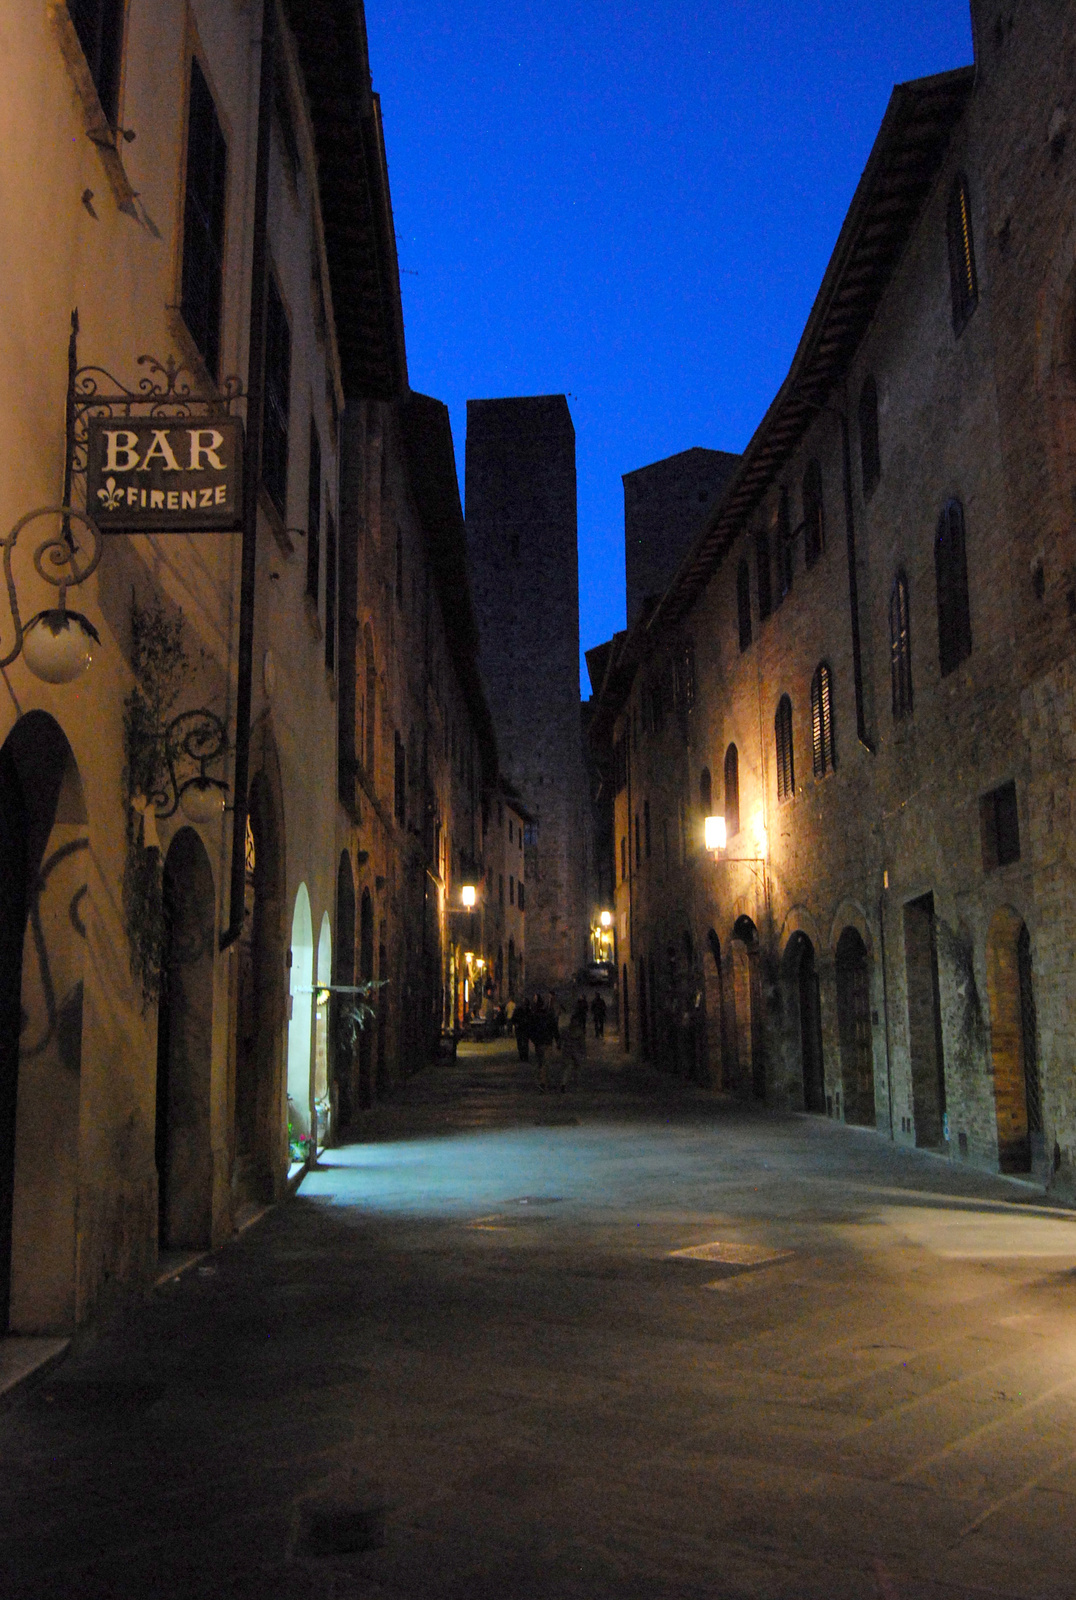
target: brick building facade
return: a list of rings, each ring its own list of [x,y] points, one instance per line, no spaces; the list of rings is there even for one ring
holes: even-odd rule
[[[1073,541],[1074,193],[1069,123],[1076,12],[1029,0],[1010,14],[975,5],[976,66],[896,88],[788,374],[702,534],[653,614],[634,625],[610,666],[593,724],[614,775],[618,934],[632,1028],[650,1054],[717,1086],[856,1122],[981,1165],[1027,1170],[1071,1189],[1075,1137],[1071,736],[1076,608]],[[725,847],[706,849],[704,817],[724,818]]]
[[[465,491],[469,572],[479,630],[481,668],[505,775],[532,818],[526,837],[528,982],[544,989],[570,980],[586,957],[584,822],[586,796],[580,710],[575,434],[565,397],[557,395],[468,401]]]

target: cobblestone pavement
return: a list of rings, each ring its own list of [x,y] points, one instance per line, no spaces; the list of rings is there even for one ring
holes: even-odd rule
[[[1032,1189],[892,1147],[883,1138],[815,1118],[768,1115],[626,1067],[612,1042],[590,1055],[579,1087],[543,1098],[512,1054],[493,1043],[418,1077],[372,1119],[362,1142],[328,1153],[294,1200],[154,1294],[136,1314],[82,1347],[0,1414],[0,1593],[4,1600],[179,1596],[384,1597],[388,1600],[716,1600],[892,1600],[1076,1596],[1076,1215],[1047,1207]]]

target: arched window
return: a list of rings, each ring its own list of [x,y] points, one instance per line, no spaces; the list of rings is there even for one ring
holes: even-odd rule
[[[738,775],[738,750],[733,742],[727,748],[724,763],[724,808],[726,838],[731,838],[740,831],[739,782]]]
[[[775,717],[775,735],[778,800],[790,799],[794,792],[794,766],[792,720],[792,707],[789,695],[783,695],[779,703]]]
[[[701,810],[704,817],[713,815],[712,792],[712,782],[710,770],[704,767],[701,772],[699,785]]]
[[[767,529],[761,528],[755,534],[755,547],[757,578],[758,608],[760,621],[764,621],[770,616],[772,609],[772,582],[769,535]]]
[[[954,332],[959,336],[977,305],[978,291],[967,181],[963,174],[958,174],[952,186],[947,213],[947,234],[952,303],[952,317]]]
[[[935,543],[935,562],[938,615],[940,674],[945,676],[957,667],[970,655],[972,646],[967,578],[964,517],[962,503],[955,498],[948,501],[938,520]]]
[[[900,720],[911,714],[913,702],[911,663],[909,598],[907,577],[903,570],[898,570],[892,585],[889,606],[889,622],[891,653],[892,708],[894,720]]]
[[[821,555],[824,545],[824,526],[822,480],[820,465],[816,460],[810,460],[804,474],[802,489],[803,520],[805,564],[809,569]]]
[[[832,707],[831,673],[827,664],[823,662],[817,666],[811,685],[812,742],[813,771],[816,778],[820,778],[833,771],[836,765],[835,738]]]
[[[869,498],[880,479],[880,462],[877,388],[873,376],[868,376],[863,383],[860,395],[858,410],[859,436],[861,459],[862,485],[864,498]]]
[[[739,641],[739,649],[744,652],[752,643],[752,629],[749,564],[745,558],[740,560],[737,575],[737,606]]]

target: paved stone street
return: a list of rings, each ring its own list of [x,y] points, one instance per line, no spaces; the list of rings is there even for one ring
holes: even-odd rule
[[[479,1046],[416,1080],[371,1125],[369,1142],[330,1152],[293,1203],[272,1211],[226,1248],[160,1288],[139,1314],[80,1350],[0,1413],[0,1590],[6,1597],[381,1596],[402,1600],[596,1600],[611,1597],[954,1600],[954,1596],[1065,1597],[1076,1595],[1076,1215],[1042,1206],[1031,1187],[980,1176],[818,1118],[774,1117],[626,1068],[610,1041],[567,1095],[538,1096],[530,1074],[503,1045]]]

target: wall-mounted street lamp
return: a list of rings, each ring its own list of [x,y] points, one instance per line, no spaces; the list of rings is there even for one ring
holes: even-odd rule
[[[726,844],[726,830],[725,817],[715,815],[706,817],[704,821],[704,830],[705,848],[714,853],[725,848]]]
[[[714,861],[766,866],[767,852],[767,837],[764,824],[759,813],[756,826],[756,831],[758,854],[754,856],[729,856],[725,854],[727,841],[726,822],[723,816],[707,816],[704,820],[704,841],[706,850],[712,854]]]
[[[89,516],[66,505],[40,507],[21,516],[3,542],[3,565],[14,632],[13,648],[0,659],[0,668],[6,667],[22,654],[28,669],[41,680],[53,684],[71,683],[87,669],[92,659],[93,645],[101,642],[98,632],[83,614],[66,609],[67,590],[84,582],[98,567],[103,548],[100,530]],[[21,531],[33,521],[46,517],[61,517],[61,531],[41,542],[34,554],[34,567],[42,579],[59,590],[57,606],[38,613],[23,627],[12,567],[13,554]],[[81,548],[71,531],[72,520],[84,527],[92,542],[92,552],[80,563]]]
[[[464,884],[461,889],[461,901],[464,907],[469,910],[474,909],[476,902],[476,887],[472,884]]]
[[[612,912],[608,910],[603,910],[600,914],[600,924],[603,929],[608,929],[612,926],[613,918]]]
[[[227,750],[227,736],[224,724],[216,714],[204,707],[179,714],[164,729],[164,748],[170,789],[162,789],[149,797],[158,820],[166,820],[180,808],[188,819],[197,825],[209,825],[219,820],[224,811],[228,785],[221,779],[211,777],[207,771],[209,764],[222,757]]]

